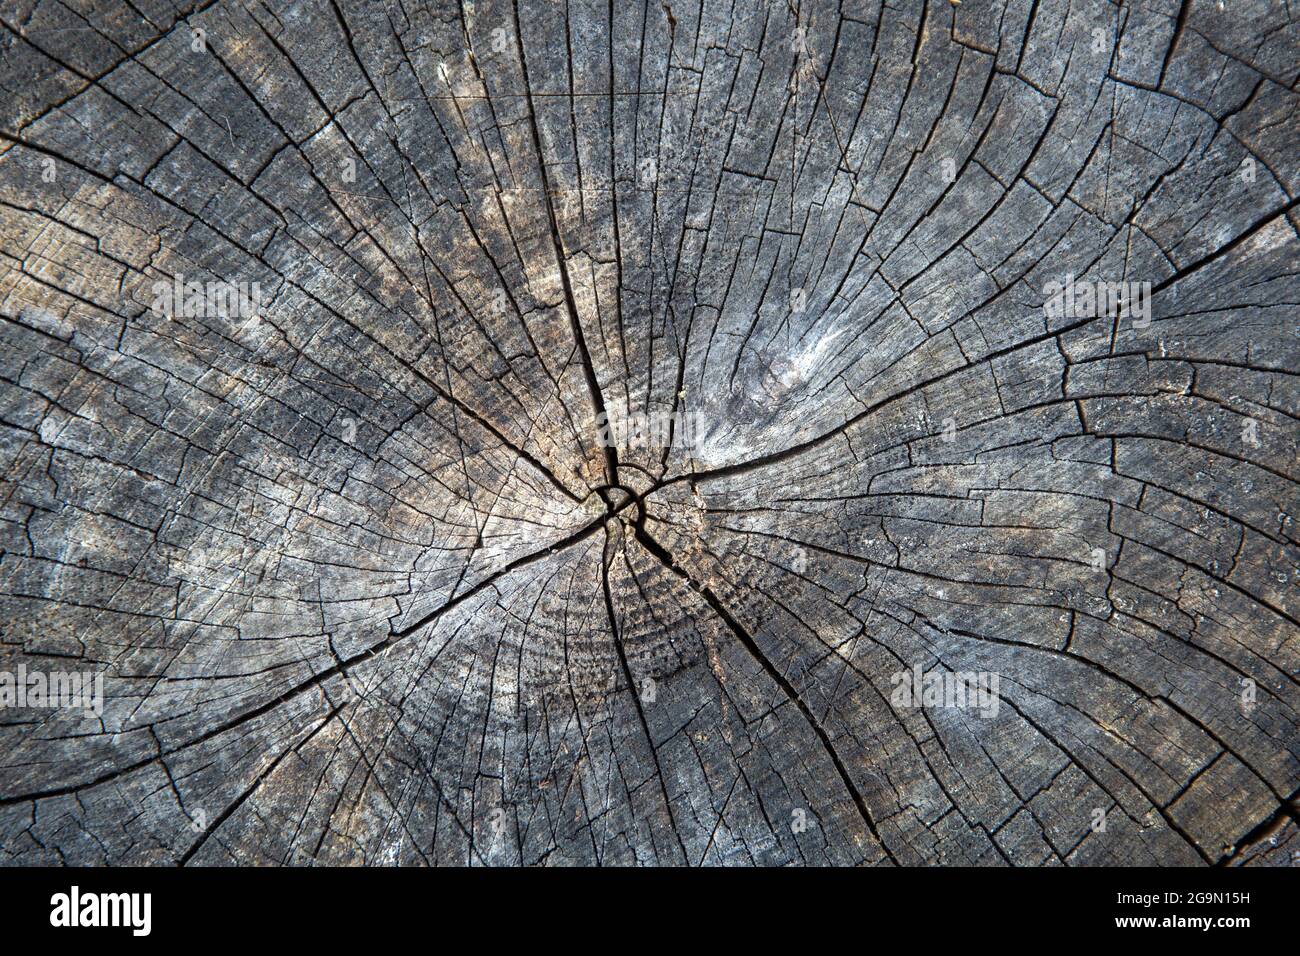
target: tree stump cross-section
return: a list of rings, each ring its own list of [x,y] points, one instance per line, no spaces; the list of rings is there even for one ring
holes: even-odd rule
[[[1282,1],[881,0],[434,0],[0,0],[0,864],[907,865],[1289,864],[1300,859],[1300,458],[1300,13]]]

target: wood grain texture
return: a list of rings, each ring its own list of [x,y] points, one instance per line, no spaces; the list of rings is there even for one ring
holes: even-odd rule
[[[280,0],[0,0],[0,669],[102,673],[103,710],[0,708],[0,864],[1291,864],[1300,786],[1300,327],[1300,12],[1284,2],[907,1]],[[906,705],[894,693],[906,673],[995,677],[994,707]],[[1051,284],[1071,278],[1150,290],[1114,314],[1051,308]],[[189,282],[254,290],[255,309],[162,308],[158,292]]]

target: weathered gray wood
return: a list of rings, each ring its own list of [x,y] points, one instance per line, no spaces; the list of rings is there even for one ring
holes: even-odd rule
[[[1294,856],[1300,763],[1300,578],[1298,92],[1300,37],[1294,5],[1258,0],[1115,5],[1096,0],[761,2],[208,2],[0,0],[0,670],[101,672],[104,710],[0,708],[0,863],[913,864],[1289,863]],[[1149,283],[1149,313],[1081,314],[1053,309],[1051,282]],[[910,706],[894,693],[912,671],[999,681],[986,706]],[[254,308],[166,310],[157,297],[175,281],[247,285]]]

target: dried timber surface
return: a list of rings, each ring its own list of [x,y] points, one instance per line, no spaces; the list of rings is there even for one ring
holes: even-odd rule
[[[845,2],[470,2],[0,2],[0,663],[5,671],[96,671],[104,676],[104,710],[0,709],[0,862],[12,864],[1271,864],[1300,851],[1300,624],[1298,527],[1300,18],[1293,3],[1060,0]],[[1045,287],[1065,276],[1152,284],[1150,322],[1047,312]],[[897,704],[897,673],[998,674],[997,711]],[[155,283],[257,283],[262,301],[251,317],[160,310]],[[600,440],[602,416],[691,423],[693,441]]]

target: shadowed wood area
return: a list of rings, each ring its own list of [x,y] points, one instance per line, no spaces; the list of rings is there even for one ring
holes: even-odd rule
[[[1287,864],[1300,857],[1300,458],[1300,92],[1300,13],[1292,3],[1065,0],[731,0],[406,2],[401,0],[0,0],[0,672],[0,864],[913,865]]]

